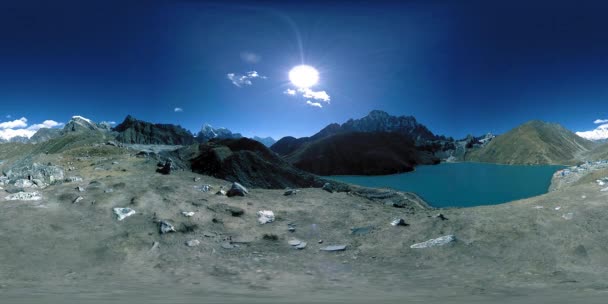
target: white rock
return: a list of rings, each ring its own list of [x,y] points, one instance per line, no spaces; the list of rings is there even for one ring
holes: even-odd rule
[[[534,209],[544,209],[544,207],[542,206],[534,206]]]
[[[187,217],[192,217],[195,213],[196,212],[191,212],[184,211],[180,212],[183,213],[181,214]]]
[[[559,211],[561,208],[561,206],[560,206],[553,208],[557,211]]]
[[[423,248],[427,248],[446,245],[450,243],[455,241],[456,239],[454,235],[447,235],[438,238],[432,239],[429,240],[424,242],[415,244],[410,246],[410,248],[419,249]]]
[[[119,221],[121,221],[126,218],[135,214],[136,214],[136,211],[130,208],[113,208],[114,213],[117,215]]]
[[[266,210],[262,210],[257,212],[258,220],[260,224],[264,224],[273,222],[275,219],[275,217],[273,211]]]
[[[38,192],[19,192],[17,193],[11,194],[5,197],[6,200],[12,200],[33,201],[42,199],[42,198]]]
[[[300,240],[294,239],[289,241],[288,240],[288,244],[292,246],[297,246],[301,244],[302,242]]]
[[[186,245],[189,247],[195,247],[200,245],[200,241],[196,239],[192,240],[190,240],[186,242]]]
[[[73,203],[77,203],[83,200],[85,198],[81,196],[79,196],[75,199],[74,199]]]
[[[565,213],[567,214],[563,214],[562,217],[563,218],[566,220],[572,220],[573,218],[573,213]]]
[[[20,179],[15,182],[15,187],[22,188],[29,188],[33,186],[34,186],[34,183],[32,181],[25,179]]]
[[[604,186],[605,184],[605,182],[601,180],[596,180],[597,184],[600,186]]]
[[[602,189],[599,191],[603,192],[607,192],[608,191],[608,187]]]
[[[161,221],[160,224],[160,230],[161,234],[167,234],[165,233],[175,232],[176,230],[173,225],[165,221]]]

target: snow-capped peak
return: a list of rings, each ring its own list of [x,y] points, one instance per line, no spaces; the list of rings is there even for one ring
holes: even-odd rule
[[[81,120],[85,121],[90,124],[93,124],[91,120],[82,116],[76,115],[74,116],[72,116],[72,120]]]
[[[603,124],[599,126],[596,129],[589,131],[576,132],[577,135],[581,137],[586,139],[595,141],[608,139],[608,124]]]

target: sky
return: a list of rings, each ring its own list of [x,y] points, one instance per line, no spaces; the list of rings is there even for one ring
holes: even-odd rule
[[[464,0],[460,1],[261,1],[133,0],[43,1],[0,1],[0,132],[44,125],[62,126],[73,115],[81,115],[96,121],[122,121],[127,114],[146,121],[178,124],[196,133],[205,122],[250,136],[310,136],[328,124],[362,117],[376,108],[394,115],[413,115],[435,133],[460,138],[468,134],[503,133],[529,120],[536,119],[559,123],[574,131],[587,131],[598,127],[595,121],[608,119],[608,22],[606,1],[522,1],[518,0],[500,1]],[[289,79],[289,71],[302,63],[319,71],[319,82],[311,88],[297,88]],[[26,119],[26,126],[17,122]]]

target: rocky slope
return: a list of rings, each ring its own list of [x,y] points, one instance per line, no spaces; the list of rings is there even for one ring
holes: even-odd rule
[[[510,164],[572,164],[578,162],[583,154],[588,152],[595,147],[594,143],[580,137],[558,124],[542,122],[536,120],[524,124],[504,134],[497,137],[484,147],[467,154],[465,160],[470,161]]]
[[[435,157],[429,152],[418,150],[413,140],[401,134],[381,132],[374,133],[364,132],[351,132],[328,136],[306,144],[285,158],[297,168],[320,175],[378,175],[391,174],[412,171],[416,165],[439,163],[439,159]]]
[[[276,141],[274,138],[270,137],[266,137],[262,138],[262,137],[255,136],[251,138],[263,144],[267,147],[270,147],[276,143]]]
[[[123,122],[115,127],[114,131],[118,132],[117,139],[118,141],[129,144],[145,144],[168,145],[189,145],[195,143],[195,140],[192,134],[187,130],[179,126],[168,124],[155,124],[135,119],[135,118],[129,115],[125,119]]]

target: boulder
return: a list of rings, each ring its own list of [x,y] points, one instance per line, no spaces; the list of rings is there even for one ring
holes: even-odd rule
[[[195,215],[195,212],[182,211],[181,214],[186,217],[191,217]]]
[[[331,183],[325,183],[322,187],[322,189],[330,193],[333,193],[334,191],[333,187]]]
[[[171,224],[165,221],[160,221],[159,224],[159,229],[161,234],[164,234],[177,231],[176,230],[175,227]]]
[[[247,189],[244,186],[237,182],[234,182],[231,187],[227,193],[228,198],[229,197],[238,196],[244,196],[249,193]]]
[[[169,160],[165,161],[164,165],[158,167],[161,167],[157,169],[157,172],[165,175],[169,175],[171,173],[172,167],[172,162],[169,158]]]
[[[406,223],[404,219],[400,218],[398,218],[391,221],[391,225],[394,226],[408,226],[410,225]]]
[[[25,179],[30,180],[34,179],[38,179],[48,184],[52,184],[58,181],[62,181],[64,178],[64,172],[62,168],[58,166],[49,165],[45,165],[37,163],[28,164],[14,167],[5,172],[4,172],[6,177],[11,180]]]
[[[34,186],[34,183],[32,181],[25,179],[20,179],[15,182],[15,187],[22,188],[29,188],[33,186]]]
[[[273,211],[266,210],[262,210],[257,212],[258,220],[259,223],[262,224],[270,223],[274,221],[275,219],[275,217]]]

